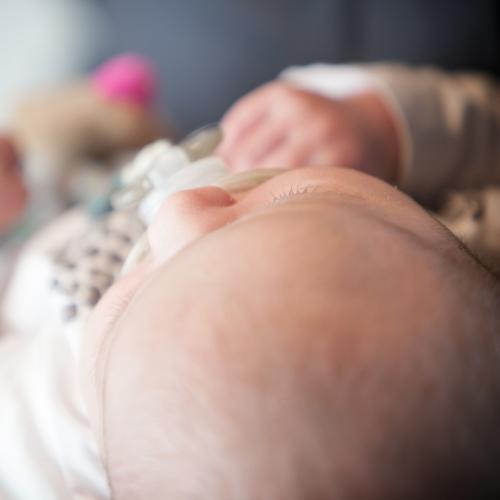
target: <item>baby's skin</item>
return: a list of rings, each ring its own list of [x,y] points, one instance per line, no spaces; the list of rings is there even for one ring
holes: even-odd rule
[[[115,499],[199,499],[240,500],[277,499],[323,499],[498,498],[500,488],[494,480],[500,457],[499,434],[491,432],[491,422],[498,421],[500,381],[498,370],[498,300],[493,279],[446,229],[409,198],[387,184],[353,170],[317,167],[292,170],[236,197],[215,186],[181,192],[166,201],[148,229],[151,256],[112,287],[99,303],[89,322],[81,365],[82,385]]]

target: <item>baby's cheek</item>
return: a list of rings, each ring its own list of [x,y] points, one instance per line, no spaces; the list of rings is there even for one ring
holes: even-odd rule
[[[93,344],[98,348],[103,343],[107,334],[113,326],[115,322],[119,320],[122,314],[142,284],[146,279],[151,269],[151,262],[147,260],[138,265],[135,269],[125,276],[121,278],[106,292],[93,311],[89,321],[86,336],[86,343]]]
[[[148,274],[150,267],[147,262],[140,265],[132,272],[120,280],[112,287],[108,291],[99,302],[92,314],[86,328],[79,365],[79,377],[91,426],[98,441],[99,446],[102,446],[101,437],[101,415],[102,411],[100,397],[102,390],[105,360],[112,341],[112,330],[114,326],[120,319],[130,302]]]

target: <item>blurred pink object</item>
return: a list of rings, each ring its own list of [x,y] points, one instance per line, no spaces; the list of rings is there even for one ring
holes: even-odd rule
[[[145,108],[151,107],[156,89],[156,72],[152,63],[147,59],[142,56],[134,54],[123,54],[112,59],[100,66],[94,73],[91,78],[93,87],[103,96],[113,101],[130,103]]]

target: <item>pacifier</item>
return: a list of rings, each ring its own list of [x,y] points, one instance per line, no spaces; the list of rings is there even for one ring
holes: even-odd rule
[[[180,143],[176,145],[165,139],[159,140],[147,146],[140,151],[130,165],[126,166],[122,171],[119,178],[120,189],[111,195],[111,204],[114,209],[137,208],[140,216],[144,223],[148,224],[162,203],[172,194],[180,190],[208,185],[221,177],[227,175],[227,170],[223,160],[212,155],[222,139],[222,131],[218,125],[209,125],[192,133]]]
[[[135,208],[140,218],[146,227],[150,224],[158,210],[168,198],[179,191],[208,186],[216,186],[225,190],[230,194],[235,194],[255,187],[284,171],[280,169],[265,169],[242,172],[237,174],[230,174],[226,164],[222,158],[213,154],[223,138],[222,130],[217,123],[198,130],[176,145],[167,140],[159,140],[141,150],[131,164],[122,170],[119,180],[121,188],[111,195],[111,205],[116,210]],[[121,275],[126,274],[151,253],[146,231],[136,243],[130,252],[122,268]]]

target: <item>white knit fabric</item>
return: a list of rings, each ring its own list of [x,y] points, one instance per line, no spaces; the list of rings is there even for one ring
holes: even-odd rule
[[[32,336],[10,336],[0,341],[0,495],[1,499],[50,500],[59,499],[94,500],[110,498],[106,476],[86,418],[77,377],[77,364],[69,344],[66,340],[67,333],[58,324],[46,325],[46,331]]]

